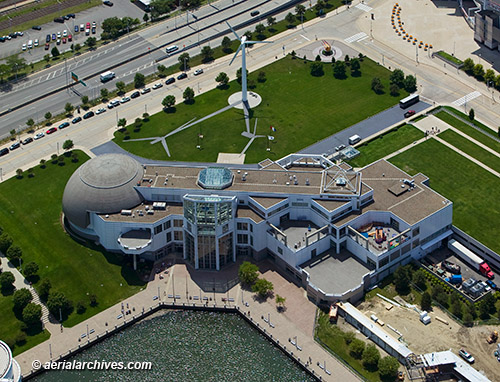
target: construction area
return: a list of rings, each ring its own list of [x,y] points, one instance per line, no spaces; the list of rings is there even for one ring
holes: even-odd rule
[[[498,326],[477,326],[469,328],[460,325],[449,317],[444,311],[435,306],[429,314],[431,321],[425,326],[420,320],[420,314],[413,308],[406,306],[406,302],[398,296],[394,299],[397,305],[391,304],[380,297],[376,296],[371,299],[360,304],[356,307],[367,317],[376,316],[387,333],[402,341],[414,354],[421,354],[438,352],[450,350],[457,355],[459,350],[463,348],[469,352],[475,358],[474,368],[493,381],[498,380],[500,364],[494,355],[499,340],[490,344],[486,341],[493,331],[498,330]]]

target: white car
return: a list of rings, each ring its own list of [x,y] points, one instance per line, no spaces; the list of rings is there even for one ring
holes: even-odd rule
[[[151,88],[145,88],[141,90],[141,94],[145,94],[151,92]]]
[[[60,39],[61,37],[61,32],[57,32],[57,38]]]
[[[199,75],[203,73],[203,69],[200,68],[200,69],[195,70],[194,73],[195,76]]]
[[[62,35],[64,36],[62,37],[67,37],[68,35],[68,34],[67,30],[64,30]]]
[[[36,140],[37,140],[42,138],[46,135],[42,132],[38,133],[34,136],[35,141]]]
[[[22,51],[26,51],[27,50],[27,46],[28,45],[24,44],[22,46]]]
[[[129,97],[123,97],[120,101],[121,103],[125,103],[130,101],[132,99]]]
[[[95,114],[97,115],[103,113],[107,111],[105,108],[101,108],[97,110]]]
[[[39,45],[39,40],[37,39],[35,39],[34,44],[35,47],[38,47]]]
[[[16,36],[22,36],[25,34],[23,32],[19,31],[15,33],[18,35]]]
[[[459,351],[459,355],[467,361],[467,362],[472,364],[475,361],[473,356],[470,354],[464,349],[460,349]]]
[[[162,83],[158,83],[152,86],[154,87],[151,87],[155,90],[162,87],[163,85]]]

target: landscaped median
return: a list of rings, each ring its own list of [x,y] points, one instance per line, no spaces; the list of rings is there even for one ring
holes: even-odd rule
[[[39,265],[38,276],[34,281],[34,286],[41,295],[45,294],[40,286],[50,280],[49,307],[51,298],[61,293],[70,301],[72,308],[62,312],[64,325],[72,326],[141,290],[146,285],[132,269],[131,264],[126,263],[122,255],[108,253],[93,243],[77,241],[63,229],[62,218],[62,196],[66,183],[75,170],[89,158],[86,154],[80,151],[75,151],[76,156],[68,153],[47,160],[44,164],[36,167],[30,172],[21,172],[21,176],[12,178],[0,184],[0,218],[4,234],[12,238],[14,244],[22,249],[22,264],[33,262]],[[0,312],[0,318],[9,317],[10,312]],[[5,303],[0,306],[8,308],[9,304]],[[55,318],[59,319],[59,313],[55,313]]]

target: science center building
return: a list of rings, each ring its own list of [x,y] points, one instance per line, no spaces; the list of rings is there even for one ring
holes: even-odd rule
[[[252,256],[256,261],[268,257],[287,275],[306,289],[310,298],[320,304],[341,300],[355,301],[362,296],[365,290],[413,258],[418,259],[437,248],[452,234],[452,203],[428,187],[428,178],[421,174],[410,176],[385,160],[379,160],[355,172],[347,163],[336,164],[320,155],[293,154],[276,161],[266,159],[253,169],[214,167],[200,167],[180,165],[143,165],[129,156],[121,154],[105,154],[89,160],[77,169],[68,182],[63,195],[64,224],[74,234],[95,241],[109,251],[132,256],[135,266],[138,259],[158,260],[171,253],[181,253],[186,262],[196,269],[219,270],[242,256]]]

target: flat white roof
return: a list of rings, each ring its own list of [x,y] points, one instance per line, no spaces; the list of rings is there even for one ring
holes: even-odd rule
[[[0,378],[1,378],[5,377],[10,370],[12,365],[12,354],[10,349],[6,343],[2,341],[0,341]]]
[[[454,369],[459,375],[465,379],[470,382],[491,382],[488,378],[479,372],[462,359],[457,355],[450,350],[446,351],[429,353],[423,355],[424,362],[427,366],[432,367],[436,367],[442,365],[446,365],[453,364],[455,365]]]
[[[366,316],[351,304],[347,302],[348,303],[338,303],[339,307],[355,319],[365,327],[367,328],[385,343],[403,357],[405,358],[414,352],[412,351],[396,339],[388,334],[385,330]]]

